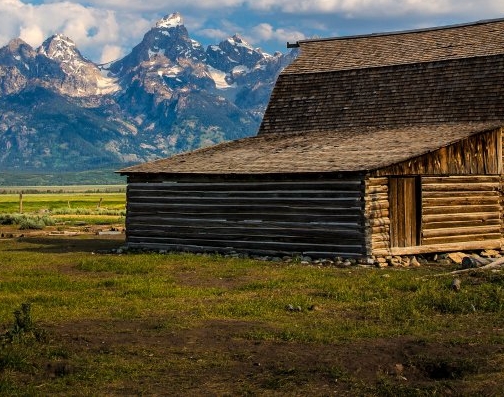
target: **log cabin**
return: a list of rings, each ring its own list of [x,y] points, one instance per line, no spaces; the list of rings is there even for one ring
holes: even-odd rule
[[[122,169],[120,173],[128,177],[126,236],[128,247],[203,252],[237,252],[270,255],[305,255],[313,257],[367,257],[500,248],[502,233],[502,158],[504,115],[504,18],[467,24],[408,31],[300,41],[287,46],[299,48],[299,57],[279,75],[257,135]]]

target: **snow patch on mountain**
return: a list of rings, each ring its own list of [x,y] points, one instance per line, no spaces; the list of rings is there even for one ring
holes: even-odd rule
[[[101,76],[103,75],[98,75],[96,79],[96,95],[103,95],[112,94],[120,90],[121,88],[117,80],[117,79]]]
[[[209,73],[211,77],[214,81],[217,89],[224,90],[226,90],[237,87],[236,83],[229,84],[226,79],[227,75],[225,72],[214,68],[210,66],[208,66]]]
[[[183,25],[183,18],[178,12],[167,15],[156,23],[155,27],[160,29],[167,28],[175,28],[179,26]]]

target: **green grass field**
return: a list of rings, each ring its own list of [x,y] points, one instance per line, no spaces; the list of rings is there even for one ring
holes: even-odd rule
[[[57,193],[35,194],[23,194],[22,203],[22,208],[24,213],[44,212],[46,211],[53,212],[59,210],[61,211],[74,209],[97,210],[100,203],[100,209],[119,210],[125,209],[125,193],[75,193]],[[0,213],[8,213],[19,212],[19,203],[20,201],[19,194],[0,194]]]
[[[23,214],[24,221],[31,220],[33,225],[48,224],[97,224],[124,223],[125,209],[125,192],[118,187],[113,189],[109,187],[105,189],[119,190],[115,192],[100,191],[101,187],[65,187],[65,191],[59,191],[56,186],[54,192],[48,192],[44,187],[40,190],[27,190],[32,193],[0,193],[0,224],[11,222],[11,218],[5,219],[10,214]]]
[[[34,395],[84,396],[91,395],[122,395],[315,396],[340,395],[355,396],[474,396],[478,395],[499,396],[504,392],[504,274],[478,271],[462,275],[461,292],[451,290],[452,275],[438,276],[449,268],[382,269],[366,267],[340,268],[266,262],[209,255],[169,254],[111,254],[108,249],[122,245],[122,238],[105,240],[92,236],[4,239],[0,245],[0,323],[4,330],[0,345],[0,394],[7,396]],[[29,322],[19,309],[26,303],[30,304]]]

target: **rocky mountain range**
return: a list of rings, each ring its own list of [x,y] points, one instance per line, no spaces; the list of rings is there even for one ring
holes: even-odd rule
[[[175,153],[256,134],[276,78],[282,69],[295,58],[295,53],[270,55],[252,47],[238,35],[206,48],[190,37],[180,14],[174,13],[158,21],[131,52],[123,58],[107,65],[98,65],[83,57],[72,40],[62,35],[53,35],[35,49],[20,39],[14,39],[0,50],[0,148],[0,172],[17,171],[45,172],[76,171],[108,167],[117,167],[168,156]]]

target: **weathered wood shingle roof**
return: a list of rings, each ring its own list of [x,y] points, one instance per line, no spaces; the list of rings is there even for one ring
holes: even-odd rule
[[[313,73],[410,64],[441,61],[504,54],[504,19],[494,19],[465,24],[398,32],[394,32],[357,36],[298,41],[301,48],[301,56],[284,71],[285,74]]]
[[[331,131],[312,131],[308,133],[286,134],[270,134],[229,142],[183,154],[123,169],[121,173],[127,174],[150,173],[179,174],[259,174],[284,173],[341,172],[370,171],[411,159],[464,139],[478,133],[497,129],[501,125],[495,124],[466,124],[444,124],[428,126],[413,126],[388,129],[360,128]]]
[[[504,77],[504,20],[492,20],[457,26],[387,34],[305,41],[298,42],[301,48],[299,57],[285,69],[277,81],[258,133],[287,133],[317,129],[328,130],[364,126],[394,126],[416,124],[433,124],[455,122],[473,122],[504,121]]]

